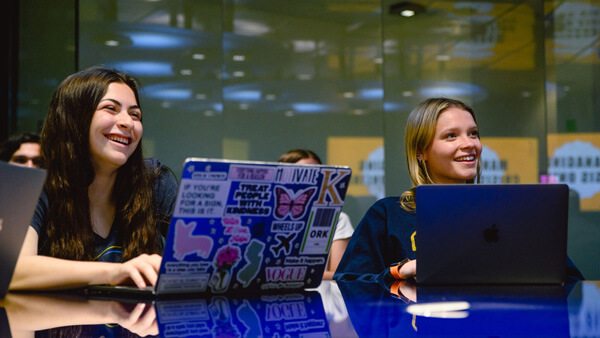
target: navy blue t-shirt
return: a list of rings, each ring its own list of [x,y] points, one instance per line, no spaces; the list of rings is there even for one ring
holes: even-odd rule
[[[406,258],[413,260],[416,259],[416,248],[414,243],[416,232],[416,214],[401,209],[399,197],[387,197],[376,202],[367,212],[355,230],[350,240],[333,278],[337,280],[354,280],[377,281],[389,271],[389,266],[393,263],[399,262]]]
[[[145,163],[150,171],[158,169],[160,174],[156,179],[153,189],[153,196],[155,213],[159,215],[156,225],[159,233],[163,236],[166,236],[170,219],[173,211],[178,187],[177,180],[172,171],[155,159],[146,159]],[[94,239],[96,256],[94,260],[105,262],[120,262],[122,252],[120,228],[123,228],[114,222],[106,239],[94,233]],[[38,252],[41,252],[42,247],[46,244],[47,240],[45,228],[47,225],[47,215],[49,207],[48,197],[44,191],[43,191],[38,202],[31,224],[38,234],[39,238],[38,245]]]

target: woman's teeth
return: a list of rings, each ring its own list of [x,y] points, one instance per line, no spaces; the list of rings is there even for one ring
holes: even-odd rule
[[[455,161],[473,161],[475,158],[475,156],[471,155],[470,156],[466,156],[460,157],[455,159]]]
[[[123,144],[128,145],[130,142],[129,138],[125,137],[122,137],[111,135],[107,137],[109,140]]]

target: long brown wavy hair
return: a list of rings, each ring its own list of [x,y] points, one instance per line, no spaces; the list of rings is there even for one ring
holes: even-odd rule
[[[48,219],[46,230],[47,241],[40,243],[40,254],[61,258],[76,260],[94,260],[95,256],[94,234],[91,222],[88,188],[93,181],[95,176],[90,156],[89,143],[89,134],[92,117],[100,101],[106,93],[109,85],[116,82],[128,85],[133,91],[139,107],[138,82],[129,75],[118,71],[99,67],[92,67],[76,73],[66,78],[54,93],[41,134],[41,150],[47,173],[45,189],[49,202]],[[144,253],[157,253],[159,243],[153,206],[152,178],[144,163],[141,139],[136,149],[124,165],[118,169],[112,196],[116,207],[114,224],[121,225],[120,234],[122,246],[122,262]]]
[[[418,159],[419,155],[423,153],[428,149],[432,142],[434,137],[437,120],[441,113],[451,108],[457,108],[469,112],[476,124],[475,113],[471,107],[460,101],[447,98],[430,98],[417,106],[410,114],[407,121],[405,136],[405,151],[409,175],[412,181],[412,188],[401,195],[400,201],[401,207],[407,211],[414,211],[416,207],[415,200],[415,188],[420,185],[434,183],[429,174],[426,164]],[[474,183],[476,179],[479,183],[481,168],[481,164],[478,160],[476,178],[469,180],[466,183]]]

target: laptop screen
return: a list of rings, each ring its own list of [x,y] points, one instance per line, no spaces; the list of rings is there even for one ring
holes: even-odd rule
[[[417,282],[427,284],[560,284],[565,278],[568,211],[568,186],[561,184],[469,184],[461,185],[446,184],[442,185],[422,185],[416,188],[416,238],[418,269]]]

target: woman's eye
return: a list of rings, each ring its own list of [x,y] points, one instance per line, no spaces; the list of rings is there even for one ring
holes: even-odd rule
[[[453,133],[448,133],[447,135],[446,133],[445,139],[455,138],[457,136]]]
[[[134,118],[138,120],[141,120],[141,113],[139,112],[131,112],[130,115]]]
[[[14,163],[23,164],[27,163],[27,158],[23,157],[19,157],[21,156],[17,157],[14,157],[10,160]]]
[[[471,133],[472,136],[478,136],[479,134],[477,130],[473,131]]]

